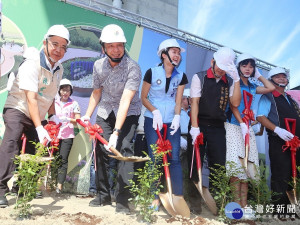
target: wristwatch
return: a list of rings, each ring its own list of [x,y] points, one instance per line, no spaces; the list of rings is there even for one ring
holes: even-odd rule
[[[113,132],[117,132],[119,135],[121,133],[121,129],[115,128],[114,127]]]

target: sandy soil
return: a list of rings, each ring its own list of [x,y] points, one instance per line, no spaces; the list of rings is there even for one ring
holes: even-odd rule
[[[92,225],[97,224],[129,224],[131,225],[142,224],[133,212],[132,215],[127,215],[115,212],[115,202],[112,206],[94,207],[89,207],[88,204],[93,198],[64,194],[58,195],[54,192],[43,191],[43,198],[39,199],[34,199],[31,203],[33,207],[33,214],[30,219],[19,221],[16,220],[14,216],[14,204],[17,197],[11,196],[7,196],[10,207],[0,209],[0,218],[1,224],[10,225],[14,224],[35,225],[63,225],[67,224],[82,225],[88,224]],[[202,213],[199,215],[192,214],[191,219],[175,218],[170,218],[162,208],[162,206],[159,212],[155,213],[156,219],[155,225],[168,224],[177,225],[181,224],[190,225],[198,225],[202,224],[209,225],[222,225],[223,223],[216,221],[217,218],[212,215],[204,205],[202,205]],[[283,222],[273,219],[262,223],[251,221],[237,221],[233,224],[248,224],[252,225],[259,224],[286,224],[284,225],[300,224],[300,220]]]
[[[32,218],[20,221],[16,221],[13,215],[14,211],[14,205],[16,197],[12,196],[7,196],[10,207],[0,209],[0,218],[1,224],[28,224],[32,225],[36,224],[40,225],[61,224],[73,224],[77,225],[90,224],[131,224],[129,225],[141,224],[134,213],[131,215],[127,215],[115,212],[115,205],[99,207],[89,207],[88,204],[93,198],[89,198],[77,197],[73,195],[64,194],[58,195],[53,192],[43,192],[44,197],[41,199],[35,199],[32,201],[33,209],[33,213]],[[213,216],[203,207],[201,215],[192,215],[190,220],[179,218],[170,218],[162,208],[155,215],[157,219],[154,224],[209,224],[219,225],[224,224],[214,220]]]

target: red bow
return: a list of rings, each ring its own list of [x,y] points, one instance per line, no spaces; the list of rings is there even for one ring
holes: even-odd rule
[[[291,141],[286,141],[286,144],[282,146],[283,152],[287,150],[290,146],[290,150],[296,152],[299,147],[300,147],[300,141],[298,137],[296,136],[294,136],[293,139],[289,140]]]
[[[158,153],[164,153],[164,154],[168,153],[171,158],[172,155],[171,154],[172,146],[169,140],[166,140],[158,139],[156,143],[158,148]]]
[[[242,119],[244,123],[248,124],[250,120],[251,121],[255,121],[254,114],[252,110],[247,108],[245,108],[242,113],[244,114],[244,117]]]
[[[197,137],[195,141],[194,146],[198,146],[199,148],[199,145],[203,145],[204,144],[203,139],[203,133],[201,132]]]
[[[58,147],[59,145],[59,139],[57,138],[59,131],[59,129],[61,125],[61,123],[57,124],[55,122],[51,121],[49,121],[49,123],[43,127],[48,131],[48,133],[51,139],[50,144],[52,146]]]
[[[103,131],[101,127],[97,124],[92,125],[90,124],[86,126],[85,129],[85,133],[88,133],[90,136],[90,140],[93,140],[91,139],[95,140],[96,137],[94,136],[98,133],[103,133]]]

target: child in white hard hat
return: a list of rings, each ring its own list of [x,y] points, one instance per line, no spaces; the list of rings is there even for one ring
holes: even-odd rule
[[[74,125],[77,125],[76,119],[80,119],[80,108],[78,102],[69,97],[73,94],[73,87],[70,80],[66,79],[62,79],[60,83],[58,94],[59,94],[59,98],[56,99],[55,104],[55,109],[56,115],[52,117],[57,117],[59,122],[62,123],[59,131],[58,138],[60,139],[59,148],[59,153],[61,161],[61,164],[58,169],[57,180],[57,185],[56,192],[61,193],[63,186],[64,180],[65,182],[68,166],[68,158],[72,147],[73,141],[75,137],[74,130]]]
[[[245,116],[243,112],[245,107],[243,91],[246,91],[253,96],[252,103],[254,102],[255,96],[257,94],[267,94],[275,89],[271,82],[264,78],[260,73],[256,65],[256,60],[252,55],[244,53],[238,56],[236,64],[240,77],[240,84],[242,100],[239,106],[237,107],[231,105],[229,112],[227,112],[227,124],[225,122],[227,151],[226,156],[226,165],[227,173],[232,175],[231,180],[231,184],[234,185],[234,201],[239,204],[243,209],[247,204],[247,197],[248,187],[247,178],[258,179],[259,174],[258,170],[259,166],[258,155],[255,137],[255,135],[251,127],[251,121],[249,121],[247,125],[243,119]],[[248,165],[247,172],[250,176],[249,178],[244,170],[243,159],[246,157],[245,152],[245,136],[250,134],[249,145],[250,149],[247,163]],[[263,83],[264,86],[259,86],[249,81],[249,77],[253,77]],[[251,104],[251,111],[253,108],[253,104]],[[247,101],[249,101],[249,97],[247,97]]]

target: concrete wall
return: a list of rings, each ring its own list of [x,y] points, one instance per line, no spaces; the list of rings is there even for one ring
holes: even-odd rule
[[[173,27],[178,27],[178,0],[150,0],[152,1],[146,0],[123,0],[124,4],[122,4],[122,8],[126,10],[143,16],[157,21]],[[99,0],[99,2],[102,2],[106,4],[112,5],[112,0]]]

